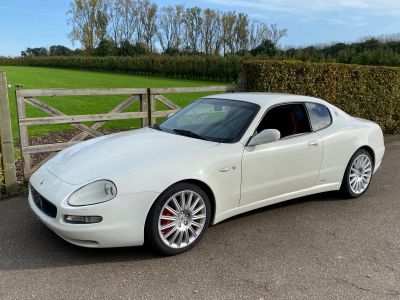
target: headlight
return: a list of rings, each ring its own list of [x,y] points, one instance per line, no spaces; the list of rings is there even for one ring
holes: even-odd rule
[[[81,206],[97,204],[111,200],[117,195],[117,189],[114,183],[108,180],[100,180],[91,183],[83,187],[76,191],[70,196],[68,200],[68,204],[72,206]]]

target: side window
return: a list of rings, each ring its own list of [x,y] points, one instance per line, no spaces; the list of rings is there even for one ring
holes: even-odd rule
[[[306,110],[303,104],[299,104],[286,104],[271,108],[264,117],[257,129],[257,132],[261,132],[265,129],[275,129],[279,130],[281,134],[281,138],[293,135],[311,132],[311,130]]]
[[[309,115],[313,131],[316,131],[327,127],[331,124],[332,120],[331,115],[328,109],[328,108],[321,104],[316,103],[312,103],[308,102],[310,103],[306,103],[306,105]]]

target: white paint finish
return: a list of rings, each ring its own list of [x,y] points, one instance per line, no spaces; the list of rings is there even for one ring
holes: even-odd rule
[[[375,159],[375,170],[380,165],[384,151],[382,130],[375,123],[351,117],[339,109],[321,100],[303,96],[253,93],[217,95],[208,97],[254,102],[262,107],[239,143],[231,144],[220,144],[162,132],[148,128],[96,138],[76,145],[64,150],[40,168],[31,178],[30,182],[42,195],[57,206],[58,212],[56,219],[49,218],[36,208],[30,199],[31,207],[45,224],[65,239],[80,246],[97,247],[130,246],[143,244],[144,226],[148,211],[160,193],[175,183],[184,180],[198,180],[209,186],[215,198],[214,224],[232,216],[267,205],[315,193],[339,189],[346,165],[353,154],[360,147],[367,146],[373,148]],[[244,146],[256,129],[260,120],[269,107],[276,104],[303,101],[320,103],[327,106],[332,113],[333,121],[331,126],[317,132],[279,140],[271,143],[249,147]],[[116,184],[118,191],[117,197],[109,202],[83,207],[70,207],[67,202],[69,196],[80,187],[99,179],[111,180]],[[85,225],[67,224],[62,221],[65,214],[88,215],[103,215],[104,221],[98,224]],[[98,243],[88,243],[78,240],[90,240]]]
[[[42,167],[31,176],[30,183],[41,195],[57,206],[57,214],[56,218],[52,218],[46,215],[36,207],[32,200],[31,194],[29,192],[29,203],[32,210],[38,215],[42,222],[57,234],[65,239],[83,240],[97,241],[99,245],[90,245],[93,247],[114,247],[130,245],[133,246],[143,244],[143,233],[145,220],[148,212],[155,199],[158,197],[159,193],[153,192],[142,192],[124,196],[119,195],[111,201],[93,205],[78,207],[73,207],[68,204],[68,198],[73,192],[77,190],[77,186],[66,183],[55,176]],[[64,215],[91,216],[103,216],[103,221],[98,224],[69,224],[64,222]],[[76,241],[75,244],[85,246],[90,246],[84,243],[80,243]]]
[[[305,189],[290,193],[286,193],[275,197],[255,202],[245,205],[229,210],[225,211],[222,213],[215,216],[215,224],[234,216],[240,214],[270,205],[305,196],[329,191],[334,191],[340,189],[340,183],[332,183],[328,184],[316,185],[310,188]]]
[[[317,133],[306,134],[282,139],[278,141],[251,147],[245,147],[243,155],[242,166],[242,189],[240,205],[244,205],[278,196],[282,194],[289,193],[308,188],[314,185],[318,177],[322,158],[323,148],[322,142]],[[309,143],[314,143],[317,145],[309,147]]]
[[[148,128],[115,134],[109,136],[105,138],[92,139],[85,143],[79,144],[63,151],[59,154],[46,165],[48,170],[56,176],[71,184],[78,185],[107,176],[115,177],[130,170],[136,173],[145,171],[149,167],[153,173],[159,167],[163,168],[163,165],[155,165],[155,161],[162,160],[167,161],[171,159],[182,157],[204,151],[208,148],[218,146],[218,143],[209,142],[200,140],[162,132]],[[122,190],[125,195],[136,191],[129,190],[130,186],[127,186],[128,190]]]

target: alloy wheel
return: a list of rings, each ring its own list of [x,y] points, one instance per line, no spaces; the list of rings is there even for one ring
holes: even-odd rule
[[[349,174],[349,185],[352,192],[356,194],[360,194],[364,192],[367,188],[370,182],[372,174],[372,165],[370,157],[364,154],[361,154],[355,158],[351,166]]]
[[[199,237],[203,230],[206,222],[207,210],[204,200],[198,193],[190,190],[185,190],[177,193],[170,197],[162,207],[158,222],[158,229],[159,235],[164,244],[172,248],[180,249],[186,247],[195,241]]]

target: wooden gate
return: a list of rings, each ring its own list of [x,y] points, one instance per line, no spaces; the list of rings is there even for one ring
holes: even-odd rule
[[[141,126],[148,126],[148,89],[140,88],[125,88],[121,89],[76,89],[72,90],[64,89],[28,90],[16,90],[18,119],[20,136],[21,152],[24,168],[24,177],[26,181],[29,177],[40,165],[33,166],[31,160],[31,154],[38,153],[59,151],[82,141],[88,137],[98,137],[104,135],[98,130],[108,121],[114,120],[135,119],[141,119]],[[86,95],[132,95],[106,114],[74,115],[67,115],[60,111],[44,103],[36,98],[42,96],[83,96]],[[49,144],[30,146],[27,126],[36,125],[48,125],[51,124],[68,124],[82,131],[67,142],[61,143]],[[27,118],[25,106],[27,104],[31,105],[50,115],[49,117]],[[140,112],[122,112],[136,101],[140,101]],[[80,123],[94,121],[93,125],[89,126]]]
[[[135,119],[140,119],[142,127],[155,124],[157,117],[164,117],[176,112],[181,108],[163,94],[203,92],[234,92],[236,87],[230,86],[211,86],[209,87],[167,88],[132,88],[110,89],[29,89],[16,91],[17,107],[21,149],[21,153],[23,161],[23,166],[24,179],[28,180],[30,176],[43,162],[34,166],[32,164],[31,154],[39,153],[56,152],[80,142],[84,140],[88,137],[98,137],[104,135],[98,130],[108,121],[114,120]],[[132,95],[106,114],[74,115],[68,115],[41,101],[37,97],[70,96],[84,96],[87,95]],[[49,125],[52,124],[69,124],[77,129],[81,132],[66,142],[60,143],[36,145],[30,145],[27,126],[36,125]],[[26,103],[46,113],[51,116],[30,118],[26,117]],[[140,112],[122,112],[136,101],[140,101]],[[162,103],[170,109],[167,110],[157,111],[156,107],[157,101]],[[93,125],[89,126],[81,123],[95,121]]]

